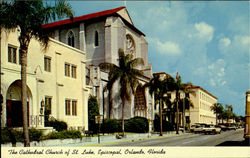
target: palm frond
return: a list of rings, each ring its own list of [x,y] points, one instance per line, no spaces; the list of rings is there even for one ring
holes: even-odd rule
[[[99,64],[99,66],[102,70],[107,71],[112,71],[112,69],[117,69],[115,70],[119,69],[115,64],[111,63],[108,63],[107,62]]]

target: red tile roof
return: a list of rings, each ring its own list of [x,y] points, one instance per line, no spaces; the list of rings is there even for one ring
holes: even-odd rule
[[[122,9],[126,8],[124,7],[125,6],[113,9],[103,11],[95,13],[85,15],[77,17],[75,17],[72,19],[68,19],[55,22],[43,25],[42,28],[50,28],[58,26],[67,24],[77,22],[91,19],[96,18],[102,17],[105,16],[114,14]]]

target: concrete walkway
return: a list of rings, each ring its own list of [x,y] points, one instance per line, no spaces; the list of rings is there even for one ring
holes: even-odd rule
[[[104,135],[100,134],[100,144],[97,136],[91,137],[84,137],[81,139],[62,139],[64,140],[56,139],[47,140],[36,142],[31,142],[31,147],[77,147],[96,146],[100,145],[116,143],[122,142],[133,141],[139,140],[148,139],[160,138],[159,133],[125,133],[125,137],[120,138],[122,139],[118,139],[117,140],[116,135]],[[163,136],[160,137],[177,136],[178,136],[175,131],[172,131],[168,132],[163,132]],[[6,144],[1,144],[2,147],[10,147],[13,145],[10,143]],[[23,147],[23,143],[17,142],[16,146],[19,147]],[[178,135],[183,135],[183,133],[182,132],[178,132],[181,133]]]
[[[100,142],[99,144],[97,138],[93,139],[93,141],[88,143],[86,141],[84,144],[80,144],[78,145],[82,147],[95,146],[104,145],[109,144],[125,142],[134,141],[149,139],[155,139],[165,137],[173,136],[177,136],[186,134],[190,134],[189,133],[185,133],[179,132],[179,134],[176,134],[177,133],[174,131],[169,132],[165,132],[164,131],[163,136],[159,136],[159,133],[149,134],[127,134],[125,138],[118,139],[114,137],[116,136],[114,135],[110,137],[104,137],[106,136],[101,137]]]

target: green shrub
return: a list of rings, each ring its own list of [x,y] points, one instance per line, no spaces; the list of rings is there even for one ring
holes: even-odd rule
[[[45,135],[44,139],[66,139],[70,138],[72,139],[81,138],[82,136],[81,137],[81,132],[77,130],[65,130],[58,132],[54,131],[50,133],[46,136]]]
[[[148,120],[146,118],[142,117],[136,117],[132,118],[128,120],[125,121],[125,131],[128,132],[143,133],[149,132],[148,131],[149,129],[148,124]]]
[[[67,124],[67,123],[63,121],[53,120],[51,121],[46,121],[45,124],[46,127],[53,127],[56,131],[61,132],[59,131],[67,130],[68,125]]]
[[[24,142],[23,132],[21,131],[16,130],[9,128],[5,128],[1,130],[1,134],[2,142],[0,143],[5,143],[10,142],[14,143],[19,142]],[[37,130],[37,129],[32,128],[30,129],[29,130],[29,137],[30,141],[38,141],[40,140],[42,135],[42,131]]]
[[[119,129],[120,126],[121,128],[121,122],[116,120],[110,119],[109,120],[108,118],[104,120],[104,124],[101,125],[101,132],[108,133],[113,133],[121,131]]]
[[[9,132],[7,128],[3,128],[5,129],[1,129],[1,144],[9,142],[11,142],[10,131]],[[15,140],[15,137],[14,138]]]
[[[76,139],[77,138],[81,138],[82,136],[81,137],[81,132],[77,130],[63,130],[65,131],[61,131],[61,133],[64,137],[69,138]]]
[[[165,131],[173,131],[175,126],[175,124],[165,120],[162,120],[162,130]],[[159,115],[155,115],[154,124],[154,131],[158,131],[159,133],[160,129],[160,120]]]
[[[38,130],[34,128],[30,128],[32,129],[29,129],[29,137],[30,141],[40,141],[41,138],[43,134],[41,130]]]
[[[47,135],[42,138],[45,139],[59,139],[60,137],[60,135],[59,137],[60,133],[56,131],[54,131],[47,134]]]
[[[95,116],[99,115],[99,106],[98,101],[96,97],[97,96],[90,95],[88,101],[88,119],[89,131],[94,131],[92,132],[97,133],[99,127],[98,126],[95,122]]]
[[[24,140],[23,136],[23,132],[22,131],[18,131],[10,128],[5,128],[1,130],[2,133],[1,134],[2,142],[0,143],[5,143],[10,142],[14,143],[19,142],[23,142]]]

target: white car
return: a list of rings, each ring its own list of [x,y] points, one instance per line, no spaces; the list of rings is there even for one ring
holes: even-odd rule
[[[215,125],[215,129],[217,134],[220,134],[222,130],[219,125]]]
[[[206,126],[202,129],[202,133],[207,134],[220,134],[221,132],[221,128],[220,128],[217,126],[210,124],[208,125],[204,125]]]
[[[194,133],[202,133],[203,129],[204,128],[206,124],[196,124],[193,130]]]

